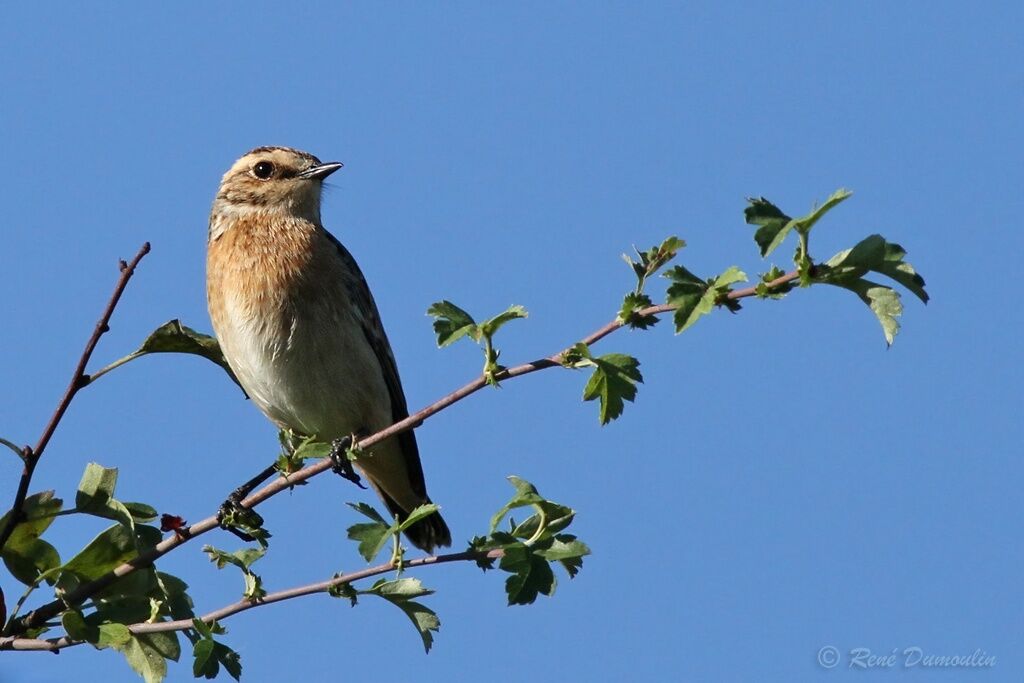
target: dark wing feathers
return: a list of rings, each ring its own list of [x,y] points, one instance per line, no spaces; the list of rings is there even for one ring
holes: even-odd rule
[[[357,307],[363,314],[363,333],[376,356],[389,392],[393,418],[394,423],[408,417],[408,410],[395,359],[383,327],[380,316],[365,278],[353,256],[330,232],[323,230],[325,234],[337,248],[340,256],[345,263],[347,269],[353,276],[349,283],[349,293]],[[406,466],[413,491],[423,499],[427,499],[425,480],[419,456],[417,443],[413,431],[409,430],[400,434],[396,437],[406,461]]]

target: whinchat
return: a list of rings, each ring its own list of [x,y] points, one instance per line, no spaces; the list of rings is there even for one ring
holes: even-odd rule
[[[280,428],[328,442],[351,435],[369,435],[409,415],[395,360],[371,292],[353,256],[321,223],[321,182],[343,164],[322,162],[311,154],[285,147],[259,147],[242,156],[223,177],[210,215],[207,262],[207,298],[213,327],[227,361],[245,391],[260,410]],[[414,432],[407,431],[360,453],[354,465],[367,478],[392,514],[404,519],[415,507],[429,502]],[[450,531],[439,514],[431,514],[407,529],[411,543],[428,552],[451,543]]]

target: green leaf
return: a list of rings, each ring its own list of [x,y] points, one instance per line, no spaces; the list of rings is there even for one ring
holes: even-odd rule
[[[156,509],[146,504],[138,502],[122,502],[123,505],[135,522],[144,523],[150,521],[155,520],[158,514]]]
[[[202,639],[195,644],[193,651],[193,674],[195,678],[215,679],[219,674],[222,665],[231,677],[238,681],[241,675],[241,665],[238,653],[219,642],[211,639]]]
[[[649,295],[632,292],[626,294],[617,317],[619,321],[633,329],[647,329],[655,325],[659,320],[657,316],[651,314],[641,315],[640,311],[654,305]]]
[[[634,247],[634,251],[638,254],[639,260],[635,261],[626,254],[622,255],[627,264],[631,267],[638,279],[637,293],[642,293],[645,280],[674,258],[679,250],[687,246],[684,241],[675,236],[670,236],[660,244],[645,251],[640,251]]]
[[[328,590],[328,594],[332,597],[341,598],[346,598],[350,600],[352,606],[357,605],[359,592],[350,584],[346,582],[332,585]],[[339,578],[342,574],[335,574],[333,578]]]
[[[621,415],[625,401],[634,401],[637,391],[636,383],[644,381],[638,369],[639,361],[631,356],[613,353],[594,358],[595,370],[584,389],[583,397],[584,401],[599,399],[600,403],[599,414],[600,424],[605,424]]]
[[[746,282],[747,278],[746,274],[736,266],[732,266],[714,279],[710,284],[708,295],[712,295],[713,300],[712,305],[722,306],[734,313],[741,309],[741,304],[736,300],[729,298],[729,294],[732,290],[731,285],[740,282]]]
[[[193,604],[191,597],[187,594],[188,584],[176,576],[162,572],[155,572],[157,588],[162,596],[168,614],[174,619],[192,618],[193,614],[192,610]]]
[[[362,502],[358,503],[350,503],[352,502],[346,504],[356,511],[374,521],[386,525],[388,524],[384,517],[374,508],[370,505]]]
[[[503,312],[481,324],[479,328],[481,336],[490,338],[506,323],[512,320],[528,317],[528,313],[524,307],[520,305],[512,305]]]
[[[193,644],[193,675],[197,678],[202,677],[208,679],[216,678],[222,666],[235,681],[240,680],[241,672],[241,667],[239,655],[229,647],[213,639],[214,634],[225,633],[224,629],[215,622],[208,624],[198,619],[193,619],[193,626],[201,638]]]
[[[572,509],[542,497],[531,483],[517,477],[508,477],[517,490],[512,498],[492,519],[491,532],[487,538],[476,537],[470,543],[468,551],[481,554],[499,549],[503,552],[498,567],[512,575],[505,581],[509,604],[530,604],[541,594],[552,595],[557,583],[550,564],[560,563],[572,579],[581,568],[584,556],[590,553],[590,549],[571,534],[557,533],[572,523],[575,514]],[[512,509],[530,506],[536,513],[518,525],[511,520],[512,533],[495,531],[497,527]],[[493,559],[480,557],[477,564],[484,570],[493,568]]]
[[[677,335],[691,326],[702,316],[711,312],[716,305],[725,305],[732,311],[738,310],[740,304],[727,298],[731,289],[731,285],[746,280],[746,274],[734,265],[717,276],[706,281],[702,280],[682,266],[677,266],[665,273],[672,282],[667,291],[667,303],[675,307],[674,318]]]
[[[127,624],[143,622],[151,617],[153,610],[152,600],[144,594],[131,596],[106,598],[95,601],[96,610],[86,616],[85,621],[92,627],[98,627],[105,623],[118,623]]]
[[[434,591],[424,587],[418,578],[405,578],[394,580],[379,580],[370,588],[360,593],[378,595],[399,607],[411,621],[421,637],[426,652],[430,651],[433,641],[432,632],[439,632],[440,622],[434,611],[411,599],[432,594]]]
[[[899,294],[891,288],[863,279],[845,280],[828,283],[853,291],[864,303],[868,305],[881,324],[887,344],[891,346],[899,329],[898,317],[902,314],[903,309]]]
[[[222,643],[215,640],[214,655],[231,677],[236,681],[240,681],[242,670],[240,659],[240,655],[235,651]]]
[[[146,525],[136,525],[133,534],[131,528],[118,524],[105,530],[95,537],[87,546],[64,565],[60,583],[65,581],[66,575],[70,574],[81,580],[93,580],[137,556],[142,551],[150,549],[161,541],[161,532],[154,527]]]
[[[60,566],[60,558],[59,553],[55,547],[46,541],[39,539],[22,542],[16,550],[5,546],[2,556],[5,565],[14,578],[27,586],[31,586],[44,579],[50,584],[54,583],[52,572]]]
[[[397,531],[404,531],[416,523],[423,519],[439,512],[440,508],[438,505],[431,503],[418,506],[408,513],[408,517],[397,526]]]
[[[160,683],[166,676],[167,671],[166,658],[176,661],[180,655],[180,647],[175,633],[152,633],[133,636],[125,643],[115,646],[126,658],[129,664],[143,679],[147,683]]]
[[[815,281],[845,288],[853,292],[872,309],[882,326],[887,343],[891,345],[899,329],[898,319],[903,309],[898,293],[889,287],[867,280],[863,276],[869,272],[875,272],[886,276],[903,285],[923,302],[927,303],[928,299],[924,280],[904,258],[907,254],[899,245],[887,242],[882,236],[876,234],[866,238],[850,249],[838,253],[816,270]]]
[[[105,468],[96,463],[88,463],[79,484],[76,496],[76,507],[83,512],[89,512],[94,508],[105,508],[108,501],[113,498],[119,470],[115,468]]]
[[[68,609],[61,617],[61,624],[69,637],[78,641],[82,641],[95,644],[99,639],[99,628],[88,624],[80,611],[73,609]]]
[[[127,625],[119,623],[105,623],[98,626],[98,639],[96,643],[97,647],[101,648],[112,647],[117,648],[127,643],[131,639],[132,635]]]
[[[373,507],[363,503],[356,504],[348,503],[348,505],[358,512],[373,520],[371,523],[363,523],[350,526],[347,530],[347,537],[352,540],[358,541],[358,552],[367,562],[371,562],[380,552],[391,536],[395,531]]]
[[[840,189],[828,197],[823,204],[813,209],[809,214],[797,219],[791,219],[776,206],[764,198],[748,198],[749,205],[745,210],[746,223],[760,226],[754,237],[760,249],[761,256],[766,257],[784,241],[789,232],[794,229],[806,235],[817,221],[826,213],[851,195],[851,191]]]
[[[317,441],[311,437],[303,440],[293,452],[293,457],[301,459],[321,459],[329,456],[333,449],[333,444]]]
[[[793,289],[792,283],[786,283],[781,285],[769,286],[769,284],[784,276],[785,272],[781,269],[773,265],[768,271],[760,275],[759,281],[756,287],[756,297],[763,299],[782,299],[789,292]]]
[[[554,537],[549,547],[536,551],[539,555],[549,562],[557,561],[565,568],[570,578],[574,578],[582,567],[583,557],[591,553],[588,546],[569,534],[559,534]]]
[[[211,561],[213,561],[219,570],[229,564],[233,565],[241,569],[245,572],[250,572],[251,565],[263,557],[266,552],[266,548],[262,547],[246,547],[231,553],[226,552],[209,545],[205,545],[202,549],[209,556]]]
[[[509,605],[521,605],[532,604],[540,594],[551,596],[558,584],[549,564],[542,558],[532,552],[530,548],[520,545],[508,547],[499,562],[500,568],[513,574],[506,581],[506,590]]]
[[[347,530],[347,537],[351,540],[358,541],[358,552],[368,562],[372,562],[386,544],[392,534],[389,526],[378,523],[363,523],[350,526]]]
[[[260,576],[250,572],[244,572],[244,585],[243,598],[252,601],[259,601],[266,595],[266,591],[262,586],[262,580]]]
[[[846,199],[852,196],[852,192],[841,187],[830,195],[823,204],[814,208],[809,214],[793,221],[794,226],[797,230],[806,234],[816,223],[821,218],[830,210]]]
[[[761,256],[765,257],[781,244],[792,227],[791,218],[764,197],[746,199],[750,205],[744,210],[745,220],[748,224],[761,226],[755,233],[754,238],[760,249]]]
[[[475,560],[478,567],[486,572],[494,567],[494,559],[484,555],[491,550],[501,546],[498,544],[494,544],[490,538],[479,536],[474,536],[469,542],[467,549],[468,552],[475,553],[479,555]]]
[[[235,383],[241,386],[227,362],[217,341],[214,337],[200,333],[182,324],[177,318],[160,326],[145,339],[139,349],[108,367],[110,369],[145,355],[155,353],[182,353],[195,355],[205,358],[221,367]],[[93,376],[98,376],[106,371],[102,371]]]
[[[411,577],[392,580],[380,579],[367,591],[385,598],[393,602],[397,602],[433,594],[434,590],[424,587],[420,579]]]
[[[57,513],[62,509],[63,500],[55,497],[52,489],[27,496],[21,508],[23,521],[18,522],[7,543],[7,547],[23,538],[38,538],[53,522]],[[0,528],[6,528],[10,514],[9,512],[0,517]]]
[[[55,547],[38,538],[47,530],[54,520],[57,513],[62,509],[63,501],[54,497],[54,492],[50,490],[27,496],[21,508],[25,521],[16,525],[0,554],[6,567],[17,580],[28,586],[34,585],[44,575],[60,566],[61,562],[59,554]],[[0,528],[6,528],[9,512],[0,519]]]
[[[720,294],[728,293],[725,291],[720,291],[724,288],[728,288],[729,286],[738,282],[743,282],[747,281],[747,277],[745,273],[736,266],[732,266],[716,277],[712,283],[712,287],[718,289]]]
[[[710,299],[704,299],[709,285],[682,266],[675,266],[663,275],[672,281],[667,291],[667,303],[675,307],[674,315],[675,330],[677,334],[687,329],[701,316],[709,312],[714,304]]]
[[[881,263],[876,265],[872,270],[889,277],[906,288],[924,303],[928,302],[929,296],[925,290],[925,280],[911,265],[903,260],[907,253],[900,245],[886,242],[884,258]]]
[[[117,521],[130,528],[134,528],[134,518],[130,511],[120,502],[114,499],[113,495],[119,471],[115,468],[105,468],[96,463],[88,463],[81,479],[76,496],[76,507],[80,512]]]
[[[906,252],[900,245],[888,242],[880,235],[874,234],[864,239],[852,248],[839,253],[826,262],[819,280],[834,284],[841,280],[851,280],[860,278],[868,272],[872,271],[889,277],[909,290],[923,302],[927,303],[929,299],[923,277],[918,274],[911,264],[904,261]]]
[[[212,625],[207,623],[201,619],[197,618],[192,618],[193,627],[203,639],[210,639],[213,635],[213,629]]]
[[[593,366],[592,355],[588,345],[582,342],[578,342],[561,354],[561,363],[564,367],[571,368],[580,368],[588,366]]]
[[[202,638],[193,646],[193,674],[195,678],[215,679],[218,674],[220,668],[219,663],[213,654],[215,643],[212,639]]]
[[[506,477],[516,490],[511,499],[491,517],[490,532],[494,533],[502,520],[511,510],[523,507],[538,505],[545,500],[531,483],[514,475]]]
[[[435,318],[433,325],[434,330],[437,335],[437,343],[439,347],[446,347],[466,335],[471,336],[475,341],[479,341],[480,336],[479,331],[472,317],[465,311],[449,301],[445,300],[432,304],[427,311],[428,315]]]

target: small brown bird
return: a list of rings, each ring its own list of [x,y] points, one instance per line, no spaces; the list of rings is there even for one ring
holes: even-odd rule
[[[223,353],[243,388],[263,413],[279,427],[326,442],[352,435],[368,435],[407,417],[408,412],[395,361],[370,290],[352,255],[321,224],[320,202],[323,179],[343,166],[339,163],[323,163],[311,154],[285,147],[259,147],[242,156],[224,175],[211,212],[208,237],[207,292],[210,316]],[[372,485],[393,515],[403,518],[417,506],[429,502],[414,432],[408,431],[361,453],[355,464]],[[450,531],[439,514],[431,514],[406,531],[411,543],[428,552],[451,543]]]

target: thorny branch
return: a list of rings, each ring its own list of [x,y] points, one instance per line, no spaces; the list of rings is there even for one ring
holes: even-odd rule
[[[22,507],[28,494],[30,483],[36,467],[45,449],[76,394],[90,382],[84,371],[102,335],[109,330],[109,323],[120,298],[140,261],[150,250],[150,245],[147,241],[140,248],[136,255],[129,263],[119,261],[120,275],[113,292],[82,353],[66,390],[34,448],[27,446],[20,450],[24,466],[19,485],[4,528],[0,532],[0,551],[5,546],[17,524],[21,521]]]
[[[48,603],[21,617],[9,632],[21,633],[28,629],[40,626],[63,611],[67,605],[77,605],[121,578],[140,568],[148,567],[156,560],[191,539],[218,527],[218,521],[215,514],[173,534],[137,557],[94,580],[83,584],[58,600]],[[482,375],[417,412],[385,429],[363,439],[354,446],[359,449],[366,449],[386,439],[419,426],[428,418],[488,385],[486,377]],[[333,464],[329,458],[325,458],[284,477],[280,477],[249,496],[240,503],[242,507],[252,508],[277,494],[332,468]],[[503,370],[495,374],[495,380],[502,381],[553,367],[561,367],[561,359],[571,346],[553,355]],[[623,321],[615,319],[580,340],[590,346],[627,324]],[[792,271],[765,284],[769,290],[798,280],[798,271]],[[674,305],[662,304],[637,311],[637,316],[665,314],[674,310]],[[756,286],[730,291],[726,299],[735,300],[756,296]]]

